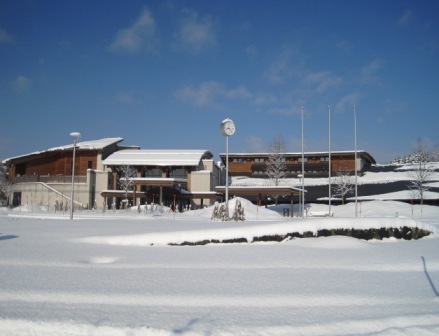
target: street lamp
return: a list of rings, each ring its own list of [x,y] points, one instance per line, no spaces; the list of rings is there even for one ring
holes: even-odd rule
[[[73,152],[72,171],[72,176],[71,191],[70,210],[70,220],[74,219],[73,218],[73,210],[74,190],[74,185],[75,165],[75,157],[77,141],[81,135],[79,132],[74,132],[70,133],[70,135],[73,139]]]

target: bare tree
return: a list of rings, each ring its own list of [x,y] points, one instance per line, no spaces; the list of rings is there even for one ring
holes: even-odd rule
[[[124,166],[119,167],[118,172],[120,177],[118,183],[120,189],[124,191],[125,191],[125,200],[127,206],[128,204],[128,192],[134,190],[134,182],[133,178],[137,176],[137,170],[128,165],[124,165]]]
[[[10,197],[13,192],[14,188],[14,185],[12,181],[8,181],[7,174],[7,170],[6,166],[2,165],[0,167],[0,204],[5,203],[3,204],[9,205],[9,203]]]
[[[282,180],[286,177],[287,171],[287,167],[285,157],[286,147],[284,139],[280,136],[276,136],[271,142],[269,147],[270,153],[268,158],[268,162],[266,170],[267,175],[275,186],[279,186]],[[277,205],[279,195],[273,195],[273,196]]]
[[[336,172],[336,176],[334,180],[334,194],[337,196],[341,197],[342,201],[342,204],[345,204],[345,201],[348,194],[352,193],[353,189],[354,191],[355,183],[354,178],[349,171],[340,170]]]
[[[413,162],[414,168],[409,174],[412,180],[409,187],[412,191],[416,192],[419,197],[421,206],[423,205],[424,200],[425,192],[429,190],[427,183],[434,171],[434,169],[431,163],[432,159],[432,155],[428,151],[427,146],[425,140],[420,137],[417,141],[416,148],[413,156],[415,161]]]
[[[439,162],[439,145],[435,145],[433,149],[431,155],[431,161],[434,162]]]

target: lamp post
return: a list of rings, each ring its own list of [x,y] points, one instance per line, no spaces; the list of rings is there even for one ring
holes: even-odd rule
[[[73,152],[72,171],[72,176],[71,191],[70,210],[70,220],[74,219],[73,218],[73,210],[74,190],[74,185],[75,165],[75,158],[77,141],[81,135],[79,132],[74,132],[70,133],[70,135],[73,139]]]

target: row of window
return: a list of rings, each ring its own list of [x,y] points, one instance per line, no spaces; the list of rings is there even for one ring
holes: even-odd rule
[[[236,163],[249,162],[261,163],[271,161],[267,158],[256,158],[252,159],[238,158],[232,158],[232,162]],[[327,162],[329,161],[329,157],[325,156],[320,156],[322,157],[304,157],[304,158],[303,162],[314,161]],[[289,158],[288,161],[286,157],[282,158],[283,163],[284,162],[302,162],[302,158],[301,157],[297,158]]]
[[[308,170],[310,171],[305,171],[305,175],[313,174],[314,175],[326,175],[328,174],[328,170]],[[267,174],[268,173],[264,170],[254,170],[251,175],[266,176]],[[303,171],[285,171],[286,174],[289,175],[297,176],[303,173],[301,172]]]

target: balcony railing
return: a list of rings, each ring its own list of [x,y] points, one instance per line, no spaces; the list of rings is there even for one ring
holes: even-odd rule
[[[14,183],[19,183],[42,182],[47,184],[56,183],[68,184],[67,183],[72,183],[72,176],[66,175],[31,175],[27,176],[26,175],[22,176],[18,176],[14,177],[13,182]],[[88,177],[84,176],[75,176],[74,179],[74,183],[86,183]]]

